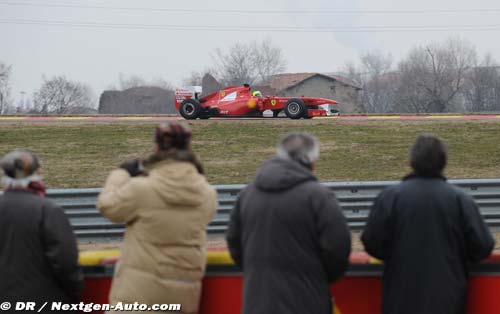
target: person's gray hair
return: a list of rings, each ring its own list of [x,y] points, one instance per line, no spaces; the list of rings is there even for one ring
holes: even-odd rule
[[[310,166],[318,160],[320,152],[319,146],[319,142],[316,137],[304,132],[290,132],[282,138],[278,146],[277,151],[277,156],[281,158],[286,159],[293,160],[302,164],[306,166]]]

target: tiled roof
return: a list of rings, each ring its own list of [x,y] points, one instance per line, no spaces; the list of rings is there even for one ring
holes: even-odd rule
[[[336,74],[337,73],[322,73],[325,75],[331,77],[340,82],[346,85],[353,87],[357,89],[362,89],[361,87],[352,80],[344,76]]]
[[[274,89],[278,91],[285,90],[305,80],[318,74],[319,73],[286,73],[284,74],[278,74],[273,76],[270,81],[270,86]]]
[[[332,79],[337,81],[345,85],[353,87],[357,89],[361,89],[358,85],[351,80],[347,78],[340,75],[333,74],[313,73],[307,73],[290,73],[280,74],[274,75],[271,79],[269,84],[271,88],[277,91],[282,91],[292,87],[312,77],[317,75]]]

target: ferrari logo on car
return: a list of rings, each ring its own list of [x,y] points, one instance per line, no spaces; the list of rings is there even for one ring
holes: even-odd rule
[[[271,105],[274,106],[276,105],[276,100],[274,99],[272,100],[271,101]]]
[[[220,91],[220,97],[225,97],[225,91]]]

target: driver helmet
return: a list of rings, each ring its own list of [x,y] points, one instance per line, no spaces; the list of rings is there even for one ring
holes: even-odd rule
[[[263,96],[261,92],[259,91],[254,91],[252,94],[252,96],[254,96],[262,98]]]

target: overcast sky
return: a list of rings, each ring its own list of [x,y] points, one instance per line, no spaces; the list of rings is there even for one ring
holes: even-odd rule
[[[500,2],[493,0],[288,0],[258,0],[246,1],[224,0],[187,0],[181,1],[161,0],[88,0],[0,0],[0,60],[13,66],[13,96],[19,99],[21,92],[31,95],[41,84],[43,76],[65,75],[70,79],[90,84],[97,96],[110,85],[116,85],[120,74],[141,76],[148,80],[160,78],[177,85],[193,71],[202,71],[211,66],[210,52],[218,47],[224,50],[237,42],[249,42],[269,39],[277,46],[282,48],[288,61],[287,72],[330,72],[340,70],[347,61],[356,61],[361,53],[378,50],[389,53],[397,60],[405,56],[412,47],[446,39],[451,35],[458,35],[472,42],[480,55],[491,53],[496,60],[500,60]],[[207,30],[208,26],[216,30]]]

